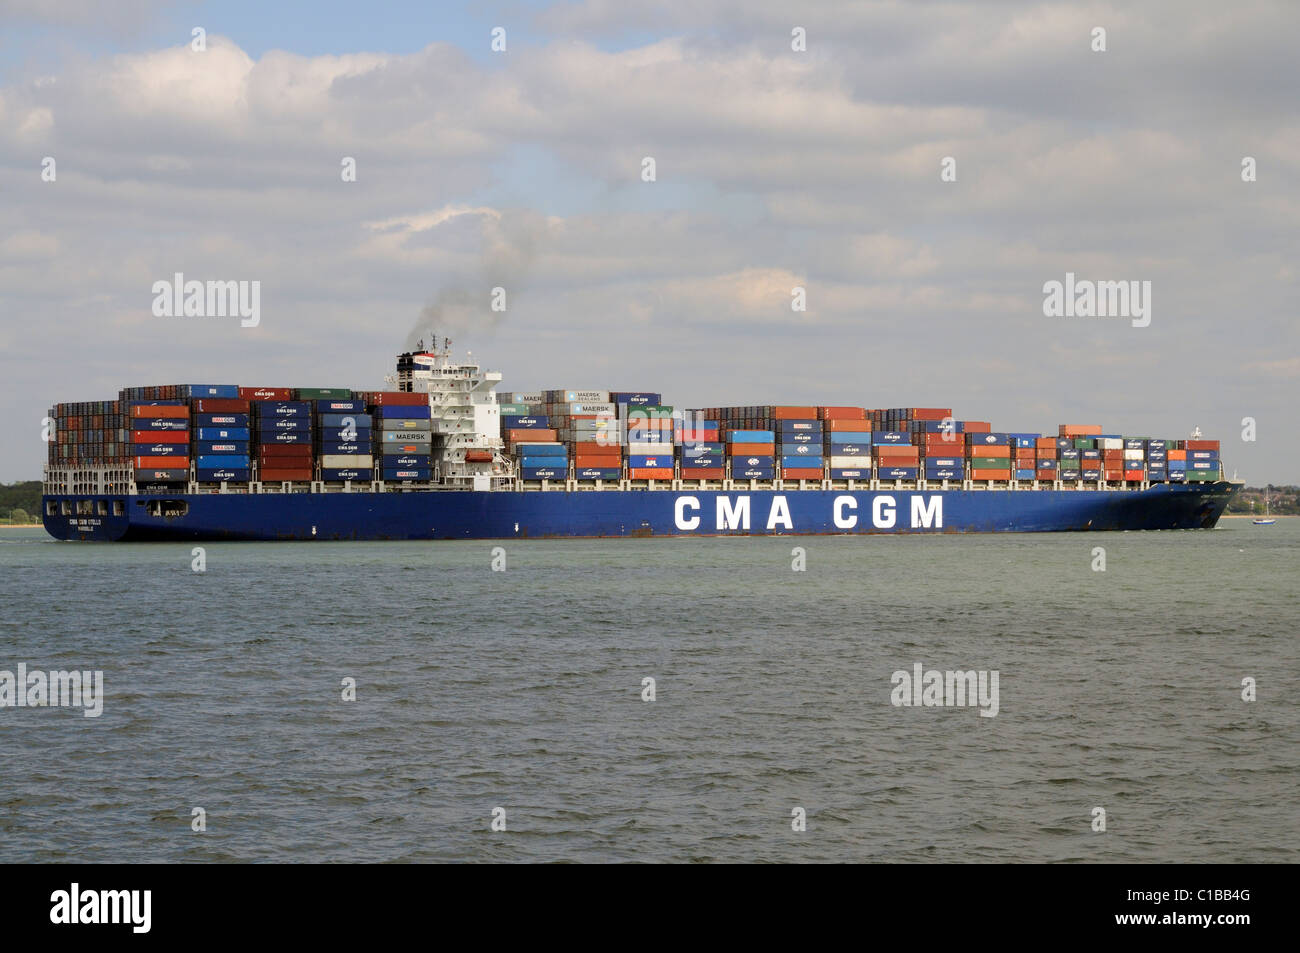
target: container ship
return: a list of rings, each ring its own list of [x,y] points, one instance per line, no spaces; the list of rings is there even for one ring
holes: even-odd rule
[[[448,340],[399,355],[387,390],[186,385],[128,387],[114,400],[55,405],[42,498],[43,525],[57,539],[109,541],[495,539],[577,537],[1035,532],[1212,528],[1241,484],[1224,479],[1217,440],[1132,437],[1104,432],[1100,425],[1060,425],[1056,435],[993,431],[990,422],[955,419],[951,408],[764,405],[675,409],[654,392],[558,389],[527,393],[497,393],[502,374],[453,357]]]

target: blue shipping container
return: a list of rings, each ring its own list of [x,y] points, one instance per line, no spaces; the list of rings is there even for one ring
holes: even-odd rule
[[[419,467],[429,467],[431,462],[431,454],[384,454],[382,461],[383,469],[407,469]]]
[[[964,478],[964,469],[957,467],[933,467],[927,466],[925,472],[926,480],[960,480]]]
[[[871,448],[869,444],[851,443],[843,444],[831,444],[826,454],[830,456],[859,456],[866,457],[870,456]]]
[[[368,454],[372,452],[372,445],[366,439],[356,441],[344,441],[322,442],[320,451],[322,455],[355,454]]]
[[[775,468],[771,466],[743,466],[737,467],[733,462],[732,479],[773,479],[775,474]]]
[[[312,436],[310,432],[303,431],[291,432],[272,432],[259,433],[259,442],[264,445],[269,444],[312,444]]]
[[[206,469],[196,468],[196,482],[249,482],[250,472],[248,466],[234,468]]]
[[[374,408],[375,414],[382,419],[431,419],[431,408],[426,402],[425,404],[403,405],[379,405]]]
[[[706,457],[722,456],[724,452],[724,445],[716,442],[703,442],[705,443],[689,444],[683,445],[682,453],[683,459],[694,459]]]
[[[673,465],[673,456],[669,454],[656,455],[644,454],[628,454],[628,467],[632,469],[653,468],[657,467],[671,469]]]
[[[189,456],[189,443],[183,444],[148,444],[134,443],[131,448],[134,456]]]
[[[258,422],[258,428],[260,432],[306,432],[311,430],[311,419],[304,417],[276,417],[274,418],[261,418]]]
[[[891,445],[906,445],[910,444],[910,433],[892,430],[886,430],[884,431],[872,431],[871,436],[871,440],[874,445],[890,444]]]
[[[197,428],[197,439],[201,441],[220,440],[229,440],[246,441],[250,439],[250,431],[246,428]]]
[[[330,428],[334,427],[343,428],[350,426],[356,429],[370,429],[372,425],[372,416],[365,413],[325,413],[318,416],[322,428]]]
[[[369,428],[361,428],[353,429],[342,427],[321,428],[320,435],[320,441],[325,442],[371,442],[373,431]]]
[[[218,454],[232,454],[245,455],[249,453],[250,441],[198,441],[195,448],[196,454],[200,456]]]
[[[424,481],[431,480],[432,468],[428,466],[395,467],[385,466],[382,470],[382,479],[389,481],[411,480]]]
[[[249,428],[250,415],[243,413],[233,414],[200,414],[194,415],[195,425],[199,427],[226,427]]]
[[[132,430],[159,430],[176,431],[189,429],[189,421],[185,420],[162,418],[151,419],[133,418],[132,423]]]
[[[321,468],[321,479],[326,482],[359,481],[370,481],[372,477],[372,469],[368,468]]]
[[[783,431],[780,436],[780,443],[784,446],[789,446],[805,444],[810,444],[820,446],[822,442],[822,436],[820,433],[806,432],[785,432]]]
[[[1028,469],[1019,468],[1014,470],[1013,471],[1013,478],[1017,480],[1033,480],[1035,476],[1035,472],[1032,468]]]
[[[568,461],[566,456],[558,455],[536,455],[520,457],[520,467],[524,469],[541,468],[566,468]]]
[[[606,469],[596,468],[584,468],[576,471],[575,476],[577,480],[617,480],[621,478],[621,469],[617,468],[610,468]]]
[[[1063,481],[1076,481],[1081,479],[1081,470],[1076,468],[1071,468],[1069,469],[1062,469],[1059,474],[1059,478]]]
[[[554,479],[565,479],[567,476],[567,468],[553,467],[539,467],[535,468],[521,468],[520,475],[522,479],[529,480]]]
[[[877,470],[879,479],[896,480],[916,480],[920,468],[912,467],[881,467]]]
[[[196,461],[196,469],[204,469],[248,468],[250,458],[246,455],[209,455],[207,456],[199,456]]]
[[[285,401],[253,401],[252,406],[258,416],[263,418],[280,417],[305,417],[311,413],[311,404],[307,402]]]
[[[775,443],[775,432],[770,430],[734,430],[729,433],[728,441],[740,443]]]
[[[965,435],[967,446],[1010,446],[1011,440],[1010,435],[1003,433],[969,433]]]
[[[189,398],[216,398],[235,399],[239,398],[238,385],[182,385],[182,390]]]
[[[823,465],[823,457],[819,455],[817,456],[810,456],[788,455],[781,455],[781,464],[783,468],[808,468],[812,467],[821,468]]]

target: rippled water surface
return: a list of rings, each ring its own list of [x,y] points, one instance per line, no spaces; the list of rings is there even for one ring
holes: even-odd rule
[[[507,571],[491,572],[493,542],[207,544],[207,572],[192,573],[190,545],[54,543],[41,530],[0,529],[0,669],[102,669],[106,696],[101,718],[59,708],[0,708],[0,860],[11,861],[1299,861],[1300,787],[1300,518],[1266,527],[1225,519],[1215,531],[955,537],[517,541],[506,545]],[[891,705],[892,672],[924,668],[999,671],[999,711]],[[207,832],[191,832],[192,808],[206,810]],[[1244,677],[1257,679],[1258,701],[1241,700]],[[1107,832],[1091,830],[1093,807],[1106,809]],[[793,547],[806,549],[806,572],[791,571]],[[793,808],[806,809],[807,831],[791,830]],[[505,808],[506,832],[490,830],[495,807]],[[356,701],[341,700],[343,679],[356,679]],[[641,700],[644,677],[655,678],[656,701]],[[1105,547],[1106,572],[1092,571],[1096,546]]]

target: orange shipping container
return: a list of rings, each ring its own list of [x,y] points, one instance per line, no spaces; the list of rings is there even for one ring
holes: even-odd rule
[[[772,408],[772,417],[777,420],[788,419],[815,419],[817,416],[817,408],[809,406],[778,406]]]
[[[864,419],[833,418],[825,420],[825,430],[833,432],[869,432],[873,429],[871,422]]]
[[[732,456],[771,456],[775,454],[775,443],[733,443],[727,445],[728,454]]]
[[[1067,437],[1095,436],[1102,434],[1102,425],[1081,425],[1061,424],[1058,428],[1058,436]]]
[[[178,419],[189,419],[190,411],[187,406],[165,405],[137,405],[132,407],[130,417],[135,418],[155,418]]]
[[[1054,481],[1057,477],[1057,471],[1053,470],[1038,470],[1036,473],[1036,479],[1043,481]]]
[[[964,433],[991,433],[991,423],[983,421],[966,421],[964,425]]]
[[[1050,449],[1055,451],[1057,446],[1056,442],[1057,438],[1047,437],[1038,437],[1035,442],[1035,448],[1040,449]]]
[[[784,479],[799,479],[818,480],[822,478],[823,472],[820,468],[810,467],[802,468],[783,468],[782,475]]]
[[[920,448],[912,446],[898,445],[881,445],[873,448],[878,459],[907,459],[914,460],[919,457]]]
[[[1186,454],[1186,450],[1174,449],[1167,450],[1167,460],[1177,460],[1184,461],[1187,459]]]
[[[856,420],[866,419],[866,412],[864,408],[854,407],[819,407],[818,412],[818,417],[823,420],[833,420],[837,419]]]
[[[973,469],[971,472],[971,479],[976,480],[1010,480],[1011,469]]]
[[[952,416],[952,412],[951,408],[913,408],[912,413],[912,419],[924,421],[940,421]]]
[[[506,431],[506,440],[511,443],[528,442],[555,442],[557,438],[556,431],[552,429],[537,429],[511,428]]]
[[[691,468],[683,467],[681,470],[681,479],[702,479],[715,480],[723,478],[720,470],[705,468]]]
[[[189,458],[176,456],[136,456],[134,465],[136,469],[187,469],[189,465]]]
[[[658,468],[629,469],[629,479],[636,480],[655,480],[668,481],[674,478],[673,470],[669,468],[658,469]]]
[[[968,447],[966,456],[971,457],[1003,457],[1010,460],[1011,454],[1011,447],[1004,445],[987,446],[979,445],[978,446]]]

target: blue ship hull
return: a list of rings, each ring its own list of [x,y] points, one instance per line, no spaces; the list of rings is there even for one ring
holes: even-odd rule
[[[205,494],[169,496],[45,496],[42,508],[46,530],[57,539],[115,541],[506,539],[514,538],[1035,532],[1212,528],[1240,485],[1228,482],[1154,485],[1145,490],[772,490],[657,490],[328,493]]]

